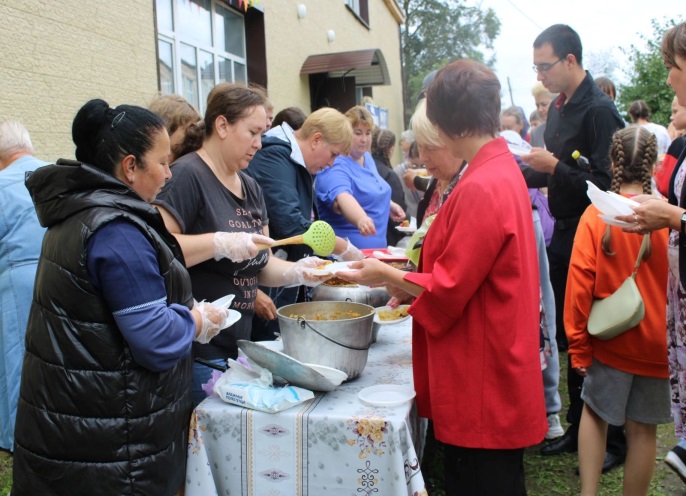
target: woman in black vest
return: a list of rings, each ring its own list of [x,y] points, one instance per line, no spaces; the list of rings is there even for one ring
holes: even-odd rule
[[[206,303],[194,303],[189,276],[176,240],[165,228],[160,214],[150,204],[171,174],[169,169],[170,139],[161,119],[148,110],[124,104],[112,110],[103,100],[91,100],[75,115],[72,131],[78,162],[63,160],[32,173],[26,180],[41,224],[46,228],[26,336],[26,347],[15,436],[13,495],[174,495],[184,481],[186,448],[191,405],[192,341],[208,342],[217,333],[229,313]]]

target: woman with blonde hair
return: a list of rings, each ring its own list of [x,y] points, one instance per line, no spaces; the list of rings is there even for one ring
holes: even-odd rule
[[[418,206],[417,221],[420,225],[426,218],[436,214],[445,200],[452,191],[459,178],[459,173],[467,165],[463,159],[454,157],[439,136],[438,130],[426,115],[426,100],[422,99],[417,105],[410,124],[415,136],[415,140],[418,146],[420,160],[424,165],[431,177],[428,188]]]
[[[174,175],[160,195],[157,204],[167,227],[178,239],[190,274],[196,299],[214,300],[228,294],[236,295],[230,308],[242,313],[242,318],[209,344],[194,344],[193,350],[196,357],[226,366],[226,359],[237,357],[237,339],[249,339],[259,283],[265,286],[295,286],[303,284],[316,284],[318,279],[309,272],[321,262],[315,257],[300,260],[296,264],[275,258],[268,249],[260,249],[259,245],[272,245],[268,228],[269,218],[261,188],[254,179],[243,172],[261,146],[262,134],[266,125],[265,94],[261,89],[237,83],[221,83],[213,88],[208,97],[205,118],[205,136],[197,151],[185,155],[172,164]],[[196,362],[193,377],[193,400],[198,404],[205,396],[201,386],[208,380],[212,369]],[[318,142],[315,146],[320,152],[324,145]]]
[[[331,166],[338,155],[348,153],[352,139],[352,129],[346,117],[337,110],[330,108],[321,108],[310,115],[296,132],[285,122],[269,130],[262,138],[262,147],[251,161],[246,173],[257,181],[263,192],[270,223],[270,234],[277,240],[305,233],[318,215],[314,202],[313,179],[322,169]],[[252,335],[253,340],[273,340],[279,329],[276,312],[276,308],[297,302],[299,294],[298,287],[285,288],[281,287],[260,287],[257,296]],[[358,260],[364,257],[362,253],[344,238],[337,238],[333,255],[342,260]],[[281,248],[286,259],[292,262],[312,254],[312,249],[306,245],[292,245]]]
[[[374,160],[369,152],[374,126],[372,117],[368,110],[361,106],[355,106],[345,113],[353,129],[353,137],[349,155],[336,157],[333,167],[321,172],[317,177],[315,188],[318,209],[322,219],[330,224],[338,236],[349,238],[354,245],[363,248],[382,248],[387,246],[386,234],[389,215],[392,220],[399,222],[405,218],[405,213],[399,205],[391,201],[391,188],[378,173]]]
[[[622,232],[620,228],[605,224],[598,216],[599,210],[591,204],[580,219],[571,256],[564,308],[564,322],[569,345],[568,350],[574,371],[585,378],[581,396],[584,402],[579,432],[579,461],[582,495],[596,495],[605,455],[608,424],[624,426],[628,449],[624,471],[624,495],[647,494],[654,467],[657,425],[670,422],[668,368],[666,351],[666,298],[664,290],[667,284],[667,232],[653,232],[635,280],[645,304],[645,317],[637,326],[609,340],[601,340],[590,335],[588,331],[589,316],[594,301],[608,297],[621,286],[632,271],[642,243],[642,237]],[[654,135],[642,127],[630,126],[614,133],[610,151],[613,174],[611,191],[626,197],[652,193],[652,169],[657,157],[657,143]]]

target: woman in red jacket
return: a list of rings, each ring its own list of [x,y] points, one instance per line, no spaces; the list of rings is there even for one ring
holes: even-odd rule
[[[645,317],[637,326],[609,340],[601,340],[589,335],[587,327],[593,300],[609,297],[632,272],[643,238],[606,224],[598,217],[599,210],[591,204],[581,218],[574,241],[567,282],[564,317],[572,366],[577,373],[585,378],[582,393],[584,404],[579,433],[579,459],[582,495],[596,495],[604,458],[608,424],[625,426],[628,449],[624,473],[624,494],[647,494],[654,467],[657,424],[670,423],[669,376],[666,348],[667,231],[655,231],[650,236],[650,243],[636,276],[636,283],[645,303]],[[615,132],[610,151],[613,170],[612,191],[626,197],[651,193],[651,172],[657,157],[657,144],[654,134],[641,126],[631,126]]]
[[[453,495],[525,495],[523,448],[541,442],[547,431],[539,352],[539,289],[538,264],[530,201],[523,177],[503,138],[496,138],[500,109],[500,84],[494,73],[482,63],[461,59],[441,69],[427,92],[427,116],[438,127],[440,139],[454,156],[463,157],[469,164],[437,214],[423,242],[417,273],[406,273],[374,259],[350,264],[360,271],[339,273],[340,277],[365,284],[388,283],[417,297],[409,309],[413,319],[413,372],[419,415],[433,419],[436,438],[444,444],[446,493]]]

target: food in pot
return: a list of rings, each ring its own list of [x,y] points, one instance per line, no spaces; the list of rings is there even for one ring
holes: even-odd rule
[[[361,314],[353,311],[334,311],[329,313],[319,313],[309,316],[302,316],[304,318],[311,320],[323,321],[334,320],[340,320],[356,318],[361,317]],[[301,316],[296,314],[290,314],[289,317],[297,320]]]
[[[402,306],[397,308],[388,310],[378,310],[377,312],[378,316],[381,321],[386,321],[397,320],[404,317],[408,316],[408,306]]]

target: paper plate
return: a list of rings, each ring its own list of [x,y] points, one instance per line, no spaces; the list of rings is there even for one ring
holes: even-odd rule
[[[243,340],[238,340],[237,345],[246,355],[256,363],[272,372],[273,374],[282,378],[292,385],[299,386],[314,391],[333,391],[337,386],[326,377],[319,372],[297,360],[281,352],[269,348],[259,343]]]
[[[622,228],[634,227],[638,224],[617,220],[614,216],[603,214],[597,214],[606,224]]]
[[[381,384],[369,387],[362,390],[358,393],[358,398],[365,404],[373,406],[385,406],[387,407],[400,405],[410,401],[414,398],[416,394],[414,390],[408,387],[390,384]]]
[[[348,266],[353,262],[336,262],[325,266],[324,270],[325,270],[329,273],[334,274],[337,272],[355,272],[359,269],[353,269]]]
[[[389,306],[382,306],[384,307],[379,307],[375,309],[375,313],[373,319],[374,322],[380,324],[393,324],[405,321],[411,316],[408,314],[400,318],[391,320],[383,320],[379,318],[379,311],[393,311],[394,309]],[[409,305],[400,305],[397,307],[406,311],[409,307]]]
[[[396,226],[395,229],[402,233],[413,234],[418,229],[411,227]]]

